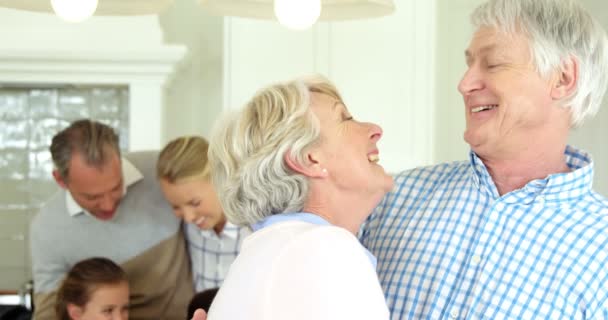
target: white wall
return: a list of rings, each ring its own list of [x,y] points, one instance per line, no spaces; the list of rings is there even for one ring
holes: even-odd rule
[[[224,75],[224,102],[226,108],[239,108],[256,90],[269,83],[290,79],[295,76],[316,72],[324,74],[334,81],[343,95],[348,107],[356,118],[377,123],[383,127],[384,135],[379,144],[381,162],[386,169],[392,172],[433,162],[434,129],[432,120],[434,115],[434,85],[435,1],[420,1],[396,0],[397,10],[394,15],[377,19],[346,22],[320,23],[308,31],[290,31],[274,22],[235,18],[227,19],[225,24]]]
[[[434,118],[436,131],[435,156],[436,162],[443,162],[466,159],[469,148],[463,139],[465,125],[463,100],[457,89],[457,85],[466,68],[464,52],[469,42],[473,30],[469,22],[469,15],[483,0],[451,0],[449,1],[438,1],[437,8],[437,39],[436,64],[436,113]]]
[[[166,92],[163,114],[163,130],[162,145],[173,138],[183,135],[201,135],[208,137],[212,126],[222,109],[223,83],[222,79],[223,43],[223,17],[207,15],[194,0],[176,0],[169,9],[159,16],[159,21],[162,29],[165,42],[171,44],[185,45],[188,49],[187,57],[182,62],[174,75]]]

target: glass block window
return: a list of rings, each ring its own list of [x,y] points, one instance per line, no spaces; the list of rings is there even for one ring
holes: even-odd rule
[[[17,289],[31,277],[28,237],[29,222],[38,209],[58,188],[53,180],[51,173],[53,167],[49,149],[52,136],[75,120],[83,118],[91,118],[109,125],[119,132],[121,149],[126,150],[128,146],[128,134],[129,94],[127,86],[80,86],[42,87],[4,86],[0,85],[0,253],[0,290]]]

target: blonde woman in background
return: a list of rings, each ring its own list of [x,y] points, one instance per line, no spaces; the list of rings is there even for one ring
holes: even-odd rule
[[[227,272],[230,265],[238,254],[242,239],[251,232],[245,227],[238,227],[227,221],[219,202],[216,192],[210,181],[210,168],[207,158],[208,143],[204,138],[196,136],[188,136],[178,138],[168,143],[160,153],[157,165],[157,175],[163,193],[173,209],[174,214],[185,221],[185,232],[192,266],[194,286],[197,292],[220,286]]]

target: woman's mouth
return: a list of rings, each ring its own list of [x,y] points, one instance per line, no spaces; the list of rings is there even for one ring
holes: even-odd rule
[[[375,153],[370,153],[372,154],[368,154],[368,161],[372,163],[378,163],[379,161],[379,154]]]
[[[194,220],[194,224],[198,225],[199,226],[203,224],[207,217],[203,216],[199,217],[195,222]]]

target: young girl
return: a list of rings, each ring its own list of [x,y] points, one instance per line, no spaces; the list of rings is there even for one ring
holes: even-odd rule
[[[58,291],[55,309],[58,320],[95,320],[100,319],[128,320],[129,296],[129,284],[125,273],[122,268],[109,259],[96,257],[80,261],[72,267],[63,281]]]
[[[241,242],[244,237],[250,233],[249,228],[240,228],[227,221],[219,202],[216,192],[210,181],[210,168],[207,158],[208,143],[204,138],[196,136],[180,137],[168,143],[160,153],[157,165],[157,175],[164,195],[173,208],[174,214],[185,221],[186,238],[191,259],[194,285],[197,292],[220,286],[231,264],[239,252]]]

